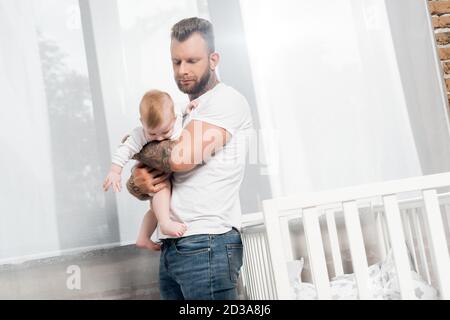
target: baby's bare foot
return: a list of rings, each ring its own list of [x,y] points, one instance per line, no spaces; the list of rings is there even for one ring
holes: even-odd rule
[[[160,226],[162,233],[163,233],[169,236],[180,237],[186,232],[187,227],[185,224],[169,220],[169,221],[163,223],[162,222]]]

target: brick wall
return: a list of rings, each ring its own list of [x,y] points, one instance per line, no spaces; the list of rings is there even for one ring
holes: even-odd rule
[[[428,3],[430,13],[432,16],[432,21],[435,32],[436,41],[438,48],[440,58],[442,63],[442,67],[444,74],[445,83],[447,88],[447,96],[450,104],[450,0],[429,0]]]

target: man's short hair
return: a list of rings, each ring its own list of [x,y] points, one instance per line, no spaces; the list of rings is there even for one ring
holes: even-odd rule
[[[213,25],[208,20],[196,17],[184,19],[176,23],[172,28],[171,37],[172,41],[174,39],[180,42],[187,40],[191,35],[195,33],[199,33],[203,38],[206,42],[210,53],[215,52],[214,33],[213,29]]]

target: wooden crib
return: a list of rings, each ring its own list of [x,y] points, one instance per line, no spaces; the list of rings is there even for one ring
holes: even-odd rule
[[[292,299],[292,289],[288,277],[287,262],[298,258],[298,248],[292,226],[294,221],[299,221],[302,228],[301,233],[305,241],[305,258],[310,269],[311,282],[315,285],[318,299],[331,299],[330,284],[332,277],[344,274],[343,253],[342,243],[347,242],[351,270],[344,273],[354,273],[359,299],[372,299],[367,283],[369,278],[367,248],[373,253],[376,259],[384,259],[389,251],[393,254],[400,292],[402,299],[415,299],[412,285],[411,268],[437,290],[440,299],[450,299],[450,263],[449,256],[450,220],[450,172],[439,174],[384,182],[314,193],[305,193],[293,196],[267,200],[263,202],[263,212],[243,215],[242,235],[244,246],[244,262],[241,275],[241,282],[245,299]],[[369,229],[376,236],[370,247],[365,236]],[[362,229],[361,217],[372,222]],[[338,217],[341,217],[342,227],[338,228]]]

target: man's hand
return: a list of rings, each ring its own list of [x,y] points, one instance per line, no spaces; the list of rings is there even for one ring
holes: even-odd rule
[[[151,169],[147,167],[142,163],[138,163],[133,172],[130,179],[133,185],[133,191],[129,190],[131,194],[141,199],[143,194],[155,193],[167,186],[165,182],[170,176],[170,174],[166,174],[160,171],[155,169]]]

